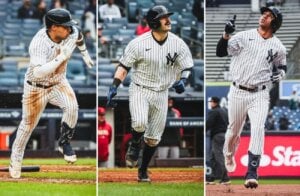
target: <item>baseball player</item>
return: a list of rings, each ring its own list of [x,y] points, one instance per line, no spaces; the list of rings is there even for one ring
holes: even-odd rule
[[[185,84],[193,64],[192,56],[185,42],[169,31],[171,30],[171,22],[169,16],[173,14],[167,11],[164,6],[155,6],[147,12],[146,19],[152,31],[143,34],[131,41],[126,48],[115,74],[113,83],[109,90],[107,97],[108,100],[107,105],[112,107],[116,105],[112,99],[117,93],[117,88],[125,78],[130,69],[132,69],[131,83],[129,89],[129,105],[131,117],[132,135],[132,140],[130,145],[126,154],[126,162],[127,166],[132,167],[136,166],[141,146],[142,136],[144,136],[145,147],[144,147],[142,160],[138,170],[138,182],[150,182],[147,172],[148,165],[152,157],[161,138],[165,126],[168,106],[168,88],[173,87],[177,93],[183,93],[185,90]]]
[[[233,172],[236,166],[234,155],[238,147],[241,131],[248,113],[251,125],[251,136],[248,151],[248,170],[245,176],[245,182],[244,184],[246,188],[256,188],[258,185],[258,179],[257,170],[263,150],[264,144],[264,125],[268,113],[269,105],[269,91],[273,83],[278,82],[284,78],[286,71],[286,49],[278,38],[274,34],[280,27],[282,23],[282,15],[278,9],[274,7],[261,7],[261,15],[258,28],[240,32],[230,38],[230,34],[235,31],[235,20],[236,16],[226,24],[225,31],[218,43],[216,52],[219,57],[230,55],[232,56],[230,67],[230,72],[232,76],[233,80],[228,96],[228,107],[229,123],[225,138],[225,142],[223,151],[225,158],[225,165],[228,172]]]
[[[81,52],[84,61],[88,67],[93,67],[93,62],[86,48],[83,35],[76,26],[76,22],[72,20],[70,13],[64,9],[53,9],[48,11],[45,17],[46,28],[39,30],[32,40],[29,47],[30,63],[25,75],[24,86],[24,90],[22,104],[23,111],[22,120],[18,128],[16,138],[12,147],[11,160],[9,168],[11,178],[20,178],[21,174],[21,168],[23,156],[26,145],[33,130],[36,126],[48,102],[59,107],[63,110],[63,114],[61,124],[60,136],[58,140],[59,150],[64,156],[65,160],[70,163],[74,163],[77,159],[75,154],[71,147],[70,142],[74,134],[78,116],[78,105],[75,94],[66,78],[67,62],[76,46],[78,47]]]

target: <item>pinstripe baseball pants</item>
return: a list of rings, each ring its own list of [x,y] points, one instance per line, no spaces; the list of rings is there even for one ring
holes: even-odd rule
[[[137,85],[132,82],[129,89],[129,105],[131,116],[132,123],[132,127],[135,131],[140,132],[145,132],[144,135],[145,138],[154,139],[159,142],[161,138],[162,134],[164,130],[167,116],[168,90],[160,91],[159,92],[150,90],[146,88]]]
[[[251,92],[239,89],[231,85],[228,97],[228,111],[229,123],[227,131],[225,135],[225,142],[223,151],[225,155],[229,153],[235,154],[240,140],[240,135],[242,131],[248,113],[250,121],[251,127],[251,135],[250,142],[248,150],[254,154],[259,155],[263,154],[264,140],[264,131],[265,121],[267,117],[269,106],[269,88],[255,92]]]
[[[22,103],[22,108],[23,112],[22,116],[22,120],[18,128],[16,138],[12,147],[11,160],[13,165],[14,162],[21,163],[22,161],[26,145],[29,139],[32,132],[38,123],[41,116],[48,102],[59,107],[63,110],[62,122],[66,123],[72,128],[74,128],[77,122],[78,114],[78,106],[75,94],[68,81],[65,79],[56,85],[47,89],[32,86],[24,82],[24,91]]]

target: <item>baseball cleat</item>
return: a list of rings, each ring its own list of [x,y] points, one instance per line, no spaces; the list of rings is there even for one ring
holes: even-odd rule
[[[11,178],[18,179],[21,177],[21,166],[19,167],[13,167],[10,163],[9,169],[9,173],[11,177]]]
[[[63,154],[64,156],[64,160],[68,163],[72,163],[72,164],[77,161],[77,158],[75,153],[72,149],[71,145],[68,143],[66,144],[62,145],[64,146],[59,146],[58,148],[59,152]]]
[[[206,181],[206,183],[205,181],[206,185],[215,185],[216,184],[215,181]]]
[[[250,189],[254,188],[257,188],[258,186],[258,181],[255,179],[246,179],[245,183],[244,184],[245,187],[248,188],[252,188]]]
[[[230,185],[231,183],[231,181],[229,180],[227,181],[220,181],[219,184],[222,185]]]
[[[135,147],[130,144],[130,145],[127,151],[125,159],[126,159],[126,166],[132,168],[136,166],[138,161],[140,149],[139,147]]]
[[[227,171],[230,172],[234,172],[236,168],[236,163],[234,157],[235,156],[230,155],[226,155],[225,158],[225,166]]]
[[[150,177],[149,179],[147,170],[138,169],[138,182],[151,182]]]

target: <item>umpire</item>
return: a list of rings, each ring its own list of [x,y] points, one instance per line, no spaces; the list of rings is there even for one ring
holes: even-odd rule
[[[210,130],[211,134],[211,147],[210,160],[212,172],[208,177],[206,180],[206,184],[215,184],[215,179],[218,175],[219,176],[221,177],[220,184],[227,185],[231,183],[229,177],[228,177],[224,162],[223,149],[225,138],[225,134],[228,124],[228,115],[226,109],[222,108],[221,108],[219,104],[220,100],[218,97],[212,97],[209,101],[211,108],[211,109],[208,114],[206,122],[206,131]]]

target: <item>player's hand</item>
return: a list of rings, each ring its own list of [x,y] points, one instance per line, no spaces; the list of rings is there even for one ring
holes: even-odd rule
[[[86,50],[80,54],[82,54],[82,57],[84,61],[88,68],[92,68],[94,65],[94,63],[89,54],[87,50]]]
[[[113,97],[117,95],[117,87],[113,86],[112,85],[109,89],[109,91],[107,95],[107,107],[111,107],[113,108],[117,106],[117,103],[112,100]]]
[[[180,79],[180,80],[175,82],[172,87],[175,88],[176,93],[180,94],[184,92],[185,90],[185,79]]]
[[[75,42],[73,40],[69,39],[69,40],[61,44],[60,45],[59,50],[60,48],[60,52],[59,55],[65,60],[69,59],[71,57],[72,53],[76,46]]]
[[[233,19],[229,20],[230,21],[226,23],[225,28],[225,33],[228,34],[232,34],[235,30],[235,26],[236,14],[235,16],[234,14]]]
[[[271,79],[272,83],[276,83],[282,80],[285,76],[285,71],[281,70],[279,70],[277,71],[272,73]]]

